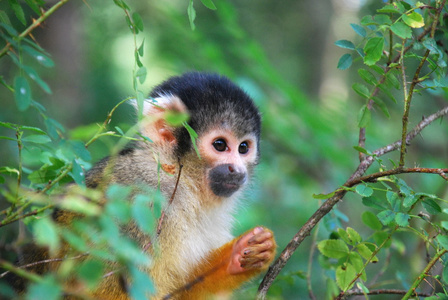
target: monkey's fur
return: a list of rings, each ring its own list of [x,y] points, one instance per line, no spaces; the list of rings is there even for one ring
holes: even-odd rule
[[[181,76],[172,78],[156,87],[150,95],[155,102],[148,100],[145,104],[143,114],[148,117],[148,122],[142,122],[141,133],[151,139],[154,143],[138,143],[134,148],[123,150],[119,155],[104,159],[95,165],[86,175],[87,187],[103,189],[113,182],[127,185],[144,184],[156,189],[160,183],[160,189],[167,199],[171,197],[175,188],[177,176],[182,165],[180,177],[172,203],[164,208],[166,212],[159,235],[148,236],[132,225],[128,226],[125,233],[138,242],[144,250],[149,243],[153,245],[151,253],[154,257],[154,263],[147,271],[151,276],[157,290],[157,299],[170,294],[175,299],[200,299],[231,291],[247,280],[265,270],[273,260],[276,245],[271,231],[258,226],[236,239],[231,234],[233,219],[232,214],[237,204],[237,199],[259,158],[260,117],[259,112],[248,95],[226,78],[217,75],[200,73],[188,73]],[[126,290],[119,277],[109,276],[102,281],[93,296],[99,299],[129,299]],[[198,147],[201,158],[196,154],[188,131],[183,127],[172,127],[165,120],[166,111],[187,112],[190,117],[188,123],[199,136]],[[62,220],[67,219],[62,212],[56,219]],[[164,171],[156,172],[160,164]]]

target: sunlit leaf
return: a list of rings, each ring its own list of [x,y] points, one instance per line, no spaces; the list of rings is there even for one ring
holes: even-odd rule
[[[383,49],[384,45],[384,38],[380,37],[372,37],[374,38],[369,39],[363,49],[365,54],[364,61],[365,64],[369,65],[373,65],[381,59]]]
[[[318,248],[321,253],[326,256],[332,258],[337,258],[337,259],[345,257],[348,255],[349,251],[347,244],[344,241],[340,240],[324,240],[318,243]]]
[[[412,38],[412,31],[410,27],[400,22],[396,22],[390,27],[393,32],[394,33],[401,38],[404,39]]]
[[[403,21],[409,26],[413,28],[420,28],[424,26],[425,24],[423,18],[424,17],[415,11],[410,12],[412,13],[407,14],[403,14],[402,17]]]
[[[336,281],[341,289],[345,291],[349,289],[353,286],[354,282],[350,284],[352,282],[356,275],[356,270],[351,264],[347,263],[343,266],[339,266],[336,270]]]
[[[191,29],[194,30],[195,30],[195,26],[194,22],[196,17],[196,12],[193,6],[193,0],[190,0],[187,10],[188,15]]]

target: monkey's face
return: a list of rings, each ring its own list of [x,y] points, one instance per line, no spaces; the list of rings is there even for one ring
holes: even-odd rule
[[[241,188],[248,181],[249,171],[257,162],[258,142],[255,135],[248,135],[241,137],[236,136],[231,130],[225,129],[212,130],[202,136],[199,141],[199,150],[202,158],[206,164],[206,176],[207,184],[213,194],[219,197],[229,197]]]

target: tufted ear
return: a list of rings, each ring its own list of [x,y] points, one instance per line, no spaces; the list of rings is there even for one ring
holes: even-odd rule
[[[187,110],[184,104],[179,97],[172,95],[164,95],[159,97],[145,100],[143,106],[143,114],[144,118],[140,125],[140,133],[152,140],[155,144],[162,145],[171,145],[171,146],[177,142],[174,133],[175,127],[167,123],[167,117],[173,113],[187,113]],[[137,102],[133,101],[132,105],[137,109]]]

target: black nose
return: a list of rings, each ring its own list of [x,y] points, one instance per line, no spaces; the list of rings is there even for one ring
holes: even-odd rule
[[[210,171],[209,176],[210,187],[215,195],[223,197],[229,197],[241,187],[246,182],[247,176],[245,170],[241,171],[241,169],[232,164],[223,164],[218,166],[217,166]]]

